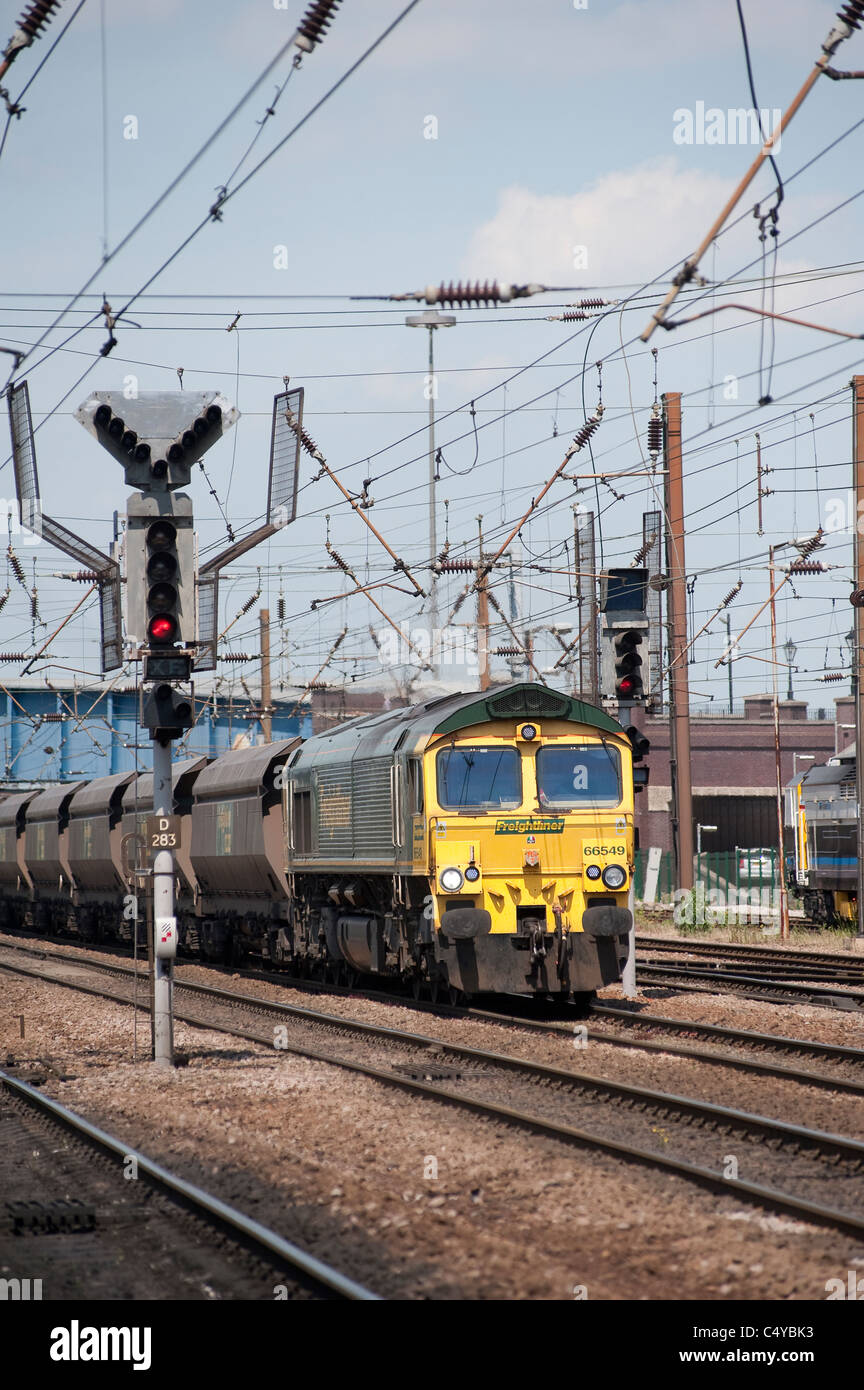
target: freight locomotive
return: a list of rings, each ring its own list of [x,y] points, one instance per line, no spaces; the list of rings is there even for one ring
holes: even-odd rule
[[[213,761],[195,757],[173,764],[173,797],[181,835],[176,860],[176,912],[181,952],[208,960],[238,964],[249,958],[301,973],[348,980],[360,974],[388,976],[430,996],[501,992],[582,996],[618,980],[627,957],[634,852],[633,747],[623,727],[599,708],[538,684],[518,683],[488,691],[454,695],[353,720],[314,736],[234,750]],[[152,774],[126,774],[11,795],[0,803],[0,925],[66,933],[91,941],[128,938],[144,918],[144,818],[152,805]]]

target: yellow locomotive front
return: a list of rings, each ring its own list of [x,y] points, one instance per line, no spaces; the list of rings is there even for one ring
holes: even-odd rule
[[[389,975],[435,997],[441,988],[473,994],[484,992],[584,994],[619,980],[632,920],[628,904],[634,852],[632,748],[622,727],[604,711],[551,688],[525,682],[493,690],[451,695],[353,720],[313,736],[294,752],[285,768],[285,862],[290,901],[288,918],[274,934],[273,958],[310,963],[312,968]]]
[[[422,862],[428,874],[438,964],[451,986],[465,991],[586,993],[618,980],[627,954],[632,915],[628,903],[634,856],[632,749],[621,727],[601,712],[573,701],[569,718],[491,720],[432,739],[423,752],[425,811],[413,818],[414,865]]]

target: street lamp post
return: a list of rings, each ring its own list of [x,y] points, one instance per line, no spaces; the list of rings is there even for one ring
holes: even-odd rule
[[[711,833],[717,832],[718,826],[712,825],[697,823],[697,857],[701,856],[701,840],[702,832]]]
[[[428,454],[429,476],[428,519],[430,564],[434,565],[437,554],[437,530],[435,484],[435,403],[436,385],[434,371],[434,331],[438,328],[454,326],[457,321],[454,315],[440,313],[437,309],[431,309],[422,313],[405,316],[406,327],[427,327],[429,334],[428,369],[427,385],[429,408],[429,443]],[[438,622],[437,605],[436,576],[432,569],[429,590],[430,654],[434,677],[437,673],[436,651],[441,642],[436,642]]]
[[[797,778],[797,760],[813,761],[816,759],[816,755],[801,754],[793,751],[793,779]]]
[[[793,665],[797,649],[796,645],[791,638],[784,643],[784,651],[786,656],[788,671],[787,700],[791,702],[794,698],[792,679],[793,681]]]

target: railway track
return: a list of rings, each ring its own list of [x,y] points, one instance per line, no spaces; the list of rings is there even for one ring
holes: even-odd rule
[[[85,1288],[88,1298],[273,1298],[277,1284],[288,1299],[377,1300],[375,1294],[208,1192],[173,1173],[7,1071],[0,1071],[0,1148],[6,1222],[0,1234],[0,1261],[18,1278],[42,1277],[44,1298],[78,1297]],[[62,1288],[69,1264],[74,1264],[74,1285]]]
[[[701,1185],[860,1236],[864,1231],[860,1176],[864,1168],[864,1144],[856,1140],[774,1120],[764,1116],[569,1069],[537,1063],[412,1032],[335,1016],[285,1003],[265,1001],[212,986],[178,981],[175,1017],[195,1026],[216,1030],[318,1062],[332,1064],[414,1094],[469,1110],[485,1118],[675,1173]],[[129,979],[110,991],[95,982],[100,964],[52,966],[47,970],[10,962],[7,951],[1,967],[129,1004]],[[718,1165],[729,1157],[729,1148],[745,1177],[725,1177]],[[827,1175],[841,1198],[841,1206],[827,1205],[822,1197]]]
[[[623,1034],[589,1027],[587,1041],[717,1063],[759,1074],[772,1075],[831,1090],[864,1095],[864,1050],[814,1041],[634,1012],[628,1005],[605,1005],[594,1001],[590,1007],[591,1016],[626,1030]],[[553,1018],[538,1019],[493,1008],[448,1005],[415,1000],[374,989],[367,990],[292,979],[285,986],[296,991],[368,999],[372,1002],[408,1007],[412,1012],[492,1023],[520,1030],[572,1039],[574,1029],[584,1018],[569,1006],[551,1005]],[[109,962],[94,962],[62,952],[49,952],[42,948],[16,945],[13,950],[37,959],[50,958],[95,965],[100,971],[118,978],[132,978],[135,968]],[[690,1037],[699,1041],[745,1049],[749,1057],[641,1036],[645,1033]],[[794,1058],[848,1067],[847,1073],[796,1068],[785,1064]],[[266,972],[248,971],[242,977],[273,985],[280,982],[279,977]],[[567,1022],[560,1019],[562,1009],[572,1015]],[[536,1000],[525,1000],[526,1007],[535,1010]],[[773,1054],[780,1060],[771,1061],[766,1054]]]
[[[656,955],[695,956],[722,963],[722,969],[736,970],[742,968],[752,975],[757,967],[765,977],[782,979],[823,981],[841,984],[864,984],[864,959],[838,953],[822,953],[795,949],[781,950],[775,948],[724,943],[648,937],[639,935],[637,939],[637,952]]]
[[[736,1068],[754,1075],[772,1076],[835,1091],[864,1096],[864,1050],[811,1043],[807,1041],[715,1026],[694,1024],[653,1016],[633,1015],[615,1008],[592,1004],[591,1016],[631,1026],[630,1036],[605,1029],[587,1028],[585,1041],[669,1055]],[[470,1008],[462,1014],[480,1020],[572,1037],[574,1024],[532,1020]],[[738,1056],[725,1052],[640,1036],[641,1031],[698,1035],[708,1041],[742,1047],[750,1051],[750,1056]],[[788,1066],[782,1061],[771,1061],[764,1055],[772,1051],[782,1058],[798,1057],[833,1061],[858,1071],[857,1077]]]
[[[638,1013],[625,1005],[593,1003],[590,1014],[636,1035],[631,1045],[639,1045],[638,1032],[645,1031],[691,1037],[706,1042],[739,1046],[762,1055],[769,1053],[788,1059],[793,1057],[839,1065],[848,1065],[854,1070],[864,1069],[864,1050],[833,1044],[724,1026]],[[829,1084],[833,1079],[829,1073],[818,1073],[820,1080]],[[694,1056],[707,1055],[687,1049],[683,1055]],[[799,1072],[811,1080],[818,1074]],[[610,1035],[603,1033],[604,1041]],[[652,1042],[651,1046],[664,1046]]]
[[[816,1007],[864,1013],[864,990],[853,990],[842,988],[808,987],[806,983],[798,983],[732,971],[724,968],[708,969],[686,964],[654,964],[637,960],[637,978],[644,985],[658,986],[690,992],[729,993],[752,999],[787,1004],[804,1003]]]

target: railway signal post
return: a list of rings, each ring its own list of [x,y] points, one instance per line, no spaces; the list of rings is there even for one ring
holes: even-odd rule
[[[620,723],[626,727],[633,711],[646,705],[650,688],[649,654],[648,569],[631,567],[610,570],[603,574],[600,581],[602,628],[601,688],[605,698],[616,701]],[[635,945],[635,890],[631,875],[629,894],[630,926],[627,962],[622,973],[622,987],[626,997],[633,998],[637,995]],[[635,747],[640,732],[634,727],[630,732],[635,754],[640,762],[648,748],[647,740],[642,739],[642,752]]]
[[[128,401],[118,393],[97,393],[80,407],[76,417],[123,467],[127,485],[136,488],[128,502],[126,540],[126,636],[144,662],[140,694],[140,722],[153,739],[153,814],[146,823],[148,853],[152,856],[153,910],[153,1058],[158,1066],[173,1066],[173,967],[178,947],[174,892],[178,820],[174,817],[172,742],[194,726],[194,691],[191,681],[198,639],[193,513],[191,498],[176,489],[189,484],[192,467],[237,419],[237,411],[217,393],[167,392],[142,393]]]

